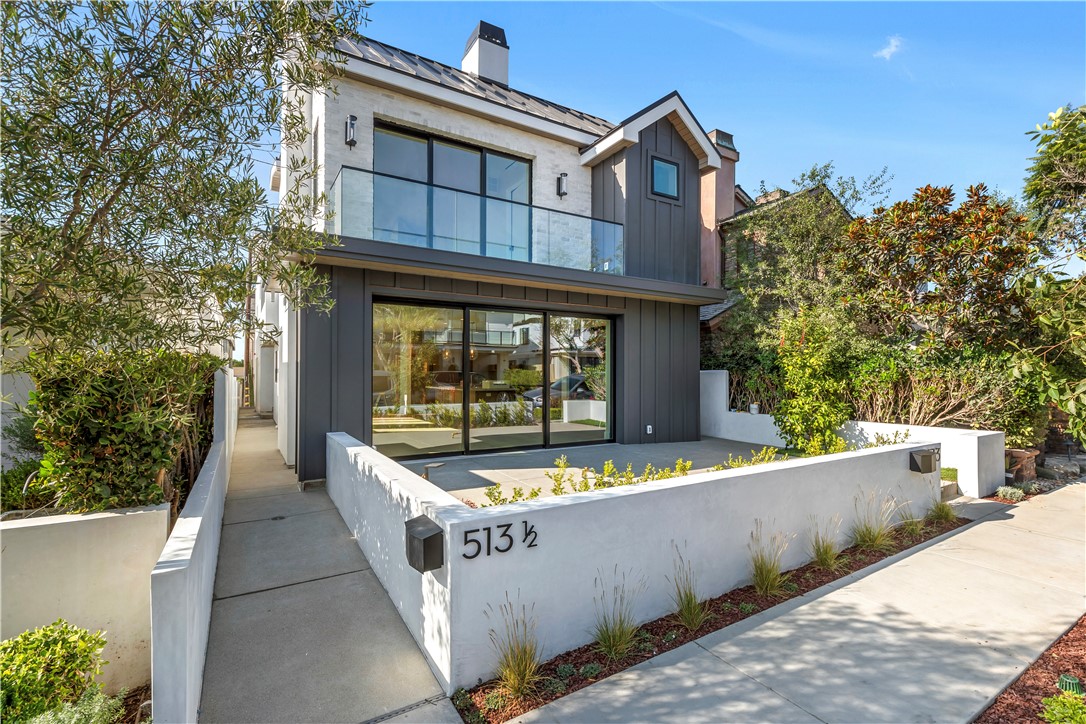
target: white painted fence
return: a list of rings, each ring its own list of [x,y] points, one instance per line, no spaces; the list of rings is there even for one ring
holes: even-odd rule
[[[839,432],[850,444],[859,445],[874,441],[876,434],[891,436],[896,433],[909,433],[908,443],[941,443],[941,466],[957,468],[958,484],[962,494],[977,498],[991,495],[1004,481],[1004,432],[854,421],[848,421]],[[785,447],[785,443],[771,415],[728,411],[729,380],[727,371],[701,371],[701,432],[703,436],[723,438],[763,446]]]
[[[222,521],[237,423],[237,386],[229,371],[216,372],[213,443],[184,507],[150,577],[153,719],[164,724],[196,721],[200,698]]]
[[[635,617],[644,622],[672,611],[671,592],[677,551],[692,564],[701,598],[713,597],[750,581],[748,541],[757,519],[764,522],[766,534],[777,530],[794,536],[782,562],[789,569],[808,560],[807,543],[813,516],[824,521],[836,514],[842,516],[841,542],[857,516],[856,501],[866,495],[893,496],[918,514],[924,512],[938,493],[938,473],[922,474],[910,472],[910,452],[938,446],[905,444],[808,459],[800,459],[518,503],[495,508],[471,509],[371,448],[340,432],[327,435],[327,482],[330,495],[447,692],[492,676],[496,660],[487,632],[501,623],[485,615],[509,597],[533,608],[544,658],[589,642],[595,620],[596,578],[615,569],[646,581],[644,592],[636,598]],[[404,521],[425,513],[441,527],[444,535],[444,566],[422,575],[406,565]]]

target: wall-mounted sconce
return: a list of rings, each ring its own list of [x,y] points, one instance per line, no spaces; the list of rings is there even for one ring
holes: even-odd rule
[[[556,193],[560,198],[565,196],[568,194],[567,183],[567,173],[560,173],[557,178],[556,189]]]
[[[940,458],[940,454],[937,450],[913,451],[910,456],[910,471],[920,473],[931,473],[936,471],[938,467],[938,462]]]
[[[353,115],[348,115],[345,124],[345,144],[353,150],[353,147],[357,144],[356,135],[356,127],[357,117]]]

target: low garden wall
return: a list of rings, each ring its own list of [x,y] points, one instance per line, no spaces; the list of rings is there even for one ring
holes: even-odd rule
[[[794,536],[783,558],[784,568],[794,568],[808,561],[808,537],[815,519],[824,523],[836,514],[843,520],[838,539],[844,545],[860,500],[891,496],[917,514],[925,512],[938,493],[939,473],[920,474],[910,471],[910,453],[939,445],[902,444],[808,459],[799,459],[535,500],[492,508],[470,509],[420,477],[343,433],[327,436],[327,484],[331,496],[447,692],[492,676],[496,658],[489,640],[489,629],[502,626],[496,610],[507,599],[531,608],[544,659],[591,641],[599,577],[609,578],[615,570],[645,584],[635,603],[635,617],[644,623],[672,611],[672,582],[679,553],[693,569],[700,598],[709,598],[750,582],[748,542],[759,519],[767,536],[775,531]],[[422,574],[406,565],[404,522],[422,513],[430,517],[442,530],[444,553],[442,568]]]
[[[963,495],[979,498],[991,495],[1005,482],[1004,432],[854,421],[849,421],[838,432],[849,443],[859,446],[873,441],[876,434],[909,433],[908,442],[925,443],[939,443],[941,447],[941,466],[956,468],[958,472],[958,485]],[[701,435],[728,439],[760,446],[786,446],[771,415],[728,410],[728,371],[701,371]]]
[[[213,443],[184,507],[150,575],[152,702],[154,720],[165,724],[196,722],[200,699],[222,522],[237,423],[237,386],[229,373],[221,371],[216,374]]]
[[[108,662],[98,680],[109,694],[145,685],[151,665],[150,572],[166,541],[170,514],[168,503],[156,506],[15,520],[0,522],[0,542],[3,552],[0,574],[0,638],[7,639],[63,618],[71,624],[94,631],[103,630],[107,643],[102,656]]]

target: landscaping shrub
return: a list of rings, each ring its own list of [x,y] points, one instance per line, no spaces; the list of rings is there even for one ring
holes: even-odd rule
[[[676,617],[680,624],[690,631],[695,631],[702,626],[709,617],[709,607],[698,599],[696,581],[692,566],[683,556],[676,545],[675,575],[672,580],[673,588],[672,600],[676,608]]]
[[[0,721],[22,721],[59,707],[66,702],[77,702],[91,685],[105,663],[99,658],[106,641],[100,632],[92,634],[61,619],[52,624],[25,632],[13,638],[0,642],[0,679],[2,686],[0,697]]]
[[[933,503],[926,516],[927,520],[934,523],[943,524],[953,522],[957,517],[953,507],[947,502],[936,499]]]
[[[919,536],[923,531],[924,519],[914,515],[911,506],[905,505],[901,505],[898,528],[904,535],[914,538]]]
[[[827,571],[834,572],[839,569],[841,565],[840,554],[837,542],[837,538],[842,521],[840,515],[834,515],[824,525],[812,516],[812,525],[810,539],[810,550],[812,559],[817,566]]]
[[[635,600],[644,588],[645,582],[641,579],[627,581],[627,574],[624,570],[620,575],[617,564],[608,582],[603,573],[599,572],[594,584],[599,593],[594,601],[596,610],[596,622],[593,635],[601,652],[611,660],[623,659],[632,649],[637,637],[638,627],[633,610]]]
[[[752,457],[748,460],[742,456],[734,457],[729,453],[729,457],[727,463],[721,469],[752,466],[775,462],[780,451],[776,447],[767,446],[756,452],[751,449]],[[781,459],[787,459],[788,455],[784,455]]]
[[[757,519],[748,546],[751,558],[752,582],[756,592],[764,596],[777,596],[783,592],[783,587],[791,574],[782,572],[781,565],[782,557],[788,546],[790,538],[784,532],[776,532],[766,538],[763,534],[763,522]]]
[[[996,497],[1014,502],[1019,502],[1025,499],[1025,494],[1020,488],[1012,486],[1000,486],[995,493]]]
[[[1086,724],[1086,697],[1065,691],[1056,696],[1043,699],[1042,703],[1044,708],[1039,717],[1052,724]]]
[[[13,464],[0,475],[0,513],[12,510],[32,510],[51,505],[55,496],[41,482],[36,475],[28,484],[29,477],[39,471],[41,461],[34,459],[27,459]]]
[[[865,495],[856,496],[855,505],[857,517],[851,530],[852,543],[863,550],[878,552],[888,552],[894,548],[893,527],[892,521],[898,506],[893,497],[888,495],[880,499],[879,491],[872,491]]]
[[[124,696],[109,697],[98,686],[91,686],[77,702],[73,703],[66,702],[56,709],[42,713],[30,720],[30,724],[115,724],[124,714]]]
[[[33,458],[40,459],[44,451],[35,433],[35,427],[38,417],[36,406],[32,404],[22,408],[18,408],[3,427],[2,432],[3,437],[8,444],[11,452],[5,455],[9,460],[23,458]]]
[[[210,443],[213,404],[214,374],[223,361],[211,355],[172,351],[100,352],[29,358],[26,365],[38,388],[32,395],[40,414],[36,429],[45,451],[41,469],[42,483],[57,492],[58,506],[87,511],[171,502],[178,509],[196,477]]]
[[[846,400],[849,359],[851,355],[847,331],[838,328],[840,323],[827,313],[817,314],[802,313],[799,317],[782,322],[779,359],[786,394],[776,407],[772,417],[789,447],[795,447],[812,456],[846,451],[846,443],[836,432],[849,419],[851,408]]]
[[[523,698],[534,690],[540,679],[541,649],[535,634],[536,624],[533,613],[534,607],[530,608],[524,605],[515,605],[509,598],[507,593],[505,603],[499,605],[497,615],[501,620],[499,628],[491,628],[489,632],[490,641],[498,657],[496,678],[501,688],[507,695],[517,699]],[[494,613],[493,608],[488,607],[487,617],[491,618]]]

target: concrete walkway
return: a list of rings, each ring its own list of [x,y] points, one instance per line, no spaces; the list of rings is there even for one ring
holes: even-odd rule
[[[717,722],[966,722],[975,716],[1086,611],[1086,484],[1079,482],[1013,507],[981,502],[980,520],[922,548],[884,561],[876,570],[854,575],[655,658],[528,714],[521,721],[548,722],[712,721]]]
[[[276,429],[270,420],[240,420],[223,523],[199,720],[209,722],[290,722],[459,721],[394,607],[323,488],[299,491],[294,472],[285,466],[276,446]]]

